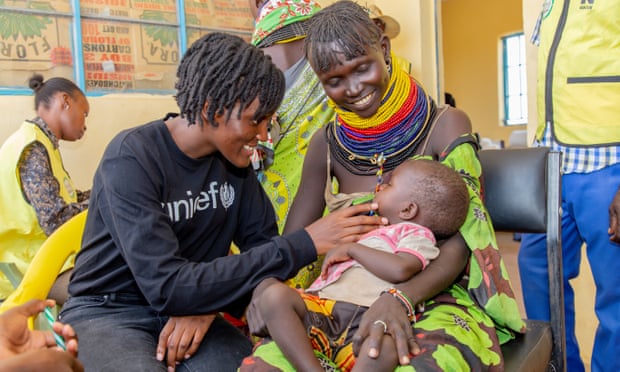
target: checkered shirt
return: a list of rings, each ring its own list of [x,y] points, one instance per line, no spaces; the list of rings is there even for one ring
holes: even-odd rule
[[[552,148],[552,150],[562,152],[562,169],[564,174],[573,173],[588,173],[596,171],[619,162],[620,156],[619,146],[584,147],[572,146],[565,146],[557,143],[551,134],[550,126],[547,126],[540,141],[534,140],[534,146],[547,146]]]

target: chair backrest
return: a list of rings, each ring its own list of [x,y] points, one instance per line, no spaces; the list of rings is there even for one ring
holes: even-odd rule
[[[32,299],[46,299],[60,271],[69,257],[80,250],[82,236],[86,220],[87,210],[81,212],[63,224],[47,238],[34,257],[23,277],[19,285],[15,290],[0,306],[0,313],[5,311],[10,308],[20,305]]]
[[[544,148],[511,148],[496,150],[483,150],[478,153],[482,167],[484,201],[496,231],[543,233],[547,234],[547,255],[549,278],[551,327],[553,339],[552,365],[555,370],[564,371],[566,364],[564,322],[564,311],[560,213],[561,199],[561,182],[560,153]]]

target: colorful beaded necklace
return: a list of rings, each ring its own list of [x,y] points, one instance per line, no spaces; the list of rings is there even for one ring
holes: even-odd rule
[[[361,118],[356,114],[337,106],[331,99],[330,103],[334,108],[337,115],[336,119],[328,125],[326,132],[328,142],[336,159],[350,172],[357,175],[381,174],[385,171],[391,171],[404,160],[411,157],[426,134],[429,124],[434,116],[436,107],[432,99],[426,95],[422,87],[403,70],[397,68],[392,71],[388,88],[382,99],[381,105],[375,114],[368,118]],[[382,159],[383,163],[379,164],[377,159]]]

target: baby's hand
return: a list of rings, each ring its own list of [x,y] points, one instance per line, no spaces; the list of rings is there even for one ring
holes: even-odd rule
[[[357,243],[346,243],[335,248],[329,251],[325,256],[322,267],[321,272],[321,277],[325,280],[328,276],[328,271],[330,267],[335,264],[347,261],[353,259],[349,254],[349,250]]]

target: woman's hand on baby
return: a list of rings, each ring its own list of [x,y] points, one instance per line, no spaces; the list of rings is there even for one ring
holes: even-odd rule
[[[379,297],[363,315],[358,329],[353,338],[353,352],[357,357],[361,351],[363,343],[367,343],[367,347],[363,348],[368,351],[368,356],[373,359],[378,357],[381,352],[382,338],[384,335],[383,328],[376,325],[379,321],[385,324],[385,334],[391,335],[395,341],[400,365],[408,365],[411,357],[416,355],[421,351],[415,340],[413,329],[402,304],[392,296],[387,294]]]
[[[210,314],[206,315],[184,316],[171,316],[159,335],[156,356],[157,360],[163,361],[166,356],[166,362],[169,371],[174,371],[177,363],[190,358],[198,349],[202,341],[210,326],[215,318],[216,314]]]
[[[318,220],[306,227],[306,230],[314,242],[318,255],[323,255],[336,246],[346,243],[355,242],[364,234],[388,223],[387,219],[376,215],[368,216],[368,213],[377,209],[378,205],[375,203],[367,203],[346,208],[332,213]]]

